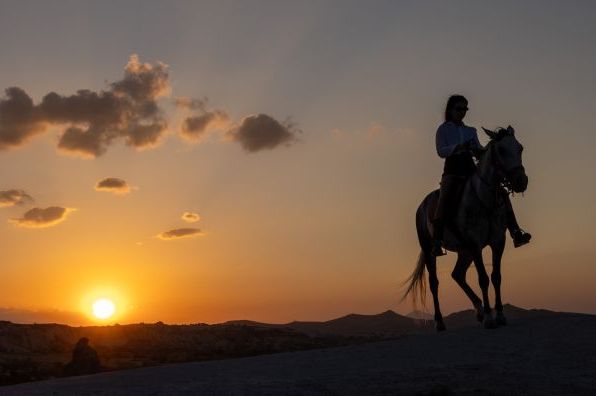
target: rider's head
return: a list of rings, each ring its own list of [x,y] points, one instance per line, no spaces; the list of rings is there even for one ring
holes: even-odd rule
[[[461,124],[464,117],[468,109],[468,101],[464,96],[460,95],[451,95],[448,100],[446,105],[445,112],[445,121],[451,121],[457,124]]]

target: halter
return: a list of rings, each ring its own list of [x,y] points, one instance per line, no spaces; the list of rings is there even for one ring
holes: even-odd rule
[[[491,163],[493,164],[498,177],[498,181],[497,185],[500,184],[504,187],[508,194],[514,195],[513,188],[509,179],[509,175],[514,174],[518,170],[524,168],[522,164],[517,165],[508,169],[504,169],[503,165],[498,156],[494,152],[494,145],[492,140],[489,144],[488,143],[491,156]],[[490,183],[481,176],[479,172],[480,168],[477,168],[476,173],[479,178],[483,183],[487,185],[490,190],[495,190]]]
[[[493,194],[495,204],[491,207],[485,204],[473,182],[471,187],[481,204],[489,213],[493,212],[496,208],[500,207],[504,204],[504,200],[500,205],[497,205],[499,193],[499,185],[503,186],[508,194],[512,194],[513,191],[509,181],[506,176],[508,172],[511,172],[519,168],[519,166],[514,167],[507,171],[504,170],[502,164],[497,155],[495,155],[492,141],[488,144],[491,157],[491,163],[495,170],[497,177],[497,181],[496,186],[483,178],[480,173],[480,167],[477,167],[475,174],[482,183],[486,185],[487,189]]]

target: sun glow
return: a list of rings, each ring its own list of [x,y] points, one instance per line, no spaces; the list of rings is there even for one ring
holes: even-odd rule
[[[92,307],[93,314],[96,318],[101,319],[107,319],[113,316],[115,312],[115,304],[110,300],[106,298],[101,298],[94,301]]]
[[[132,308],[131,302],[127,295],[121,292],[122,288],[120,285],[97,285],[86,289],[88,290],[81,296],[79,308],[81,312],[85,314],[90,321],[95,322],[99,322],[103,324],[114,323],[121,320],[126,319]]]

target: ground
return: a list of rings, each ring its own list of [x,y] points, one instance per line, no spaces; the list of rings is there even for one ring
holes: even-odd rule
[[[550,316],[513,320],[506,326],[491,330],[475,327],[462,328],[435,334],[412,335],[397,339],[349,346],[265,355],[233,359],[180,364],[116,371],[84,376],[49,380],[4,387],[0,388],[0,395],[187,395],[207,394],[228,395],[347,395],[379,394],[404,395],[516,395],[595,395],[596,388],[596,315],[562,314]]]

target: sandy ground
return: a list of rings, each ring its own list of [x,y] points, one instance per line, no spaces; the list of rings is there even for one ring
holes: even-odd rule
[[[576,395],[596,395],[596,316],[573,314],[517,320],[497,329],[467,328],[437,334],[408,336],[401,339],[342,347],[265,355],[234,359],[170,365],[35,382],[0,388],[0,395],[191,395],[207,394],[228,395],[352,395],[377,394],[406,395]]]

